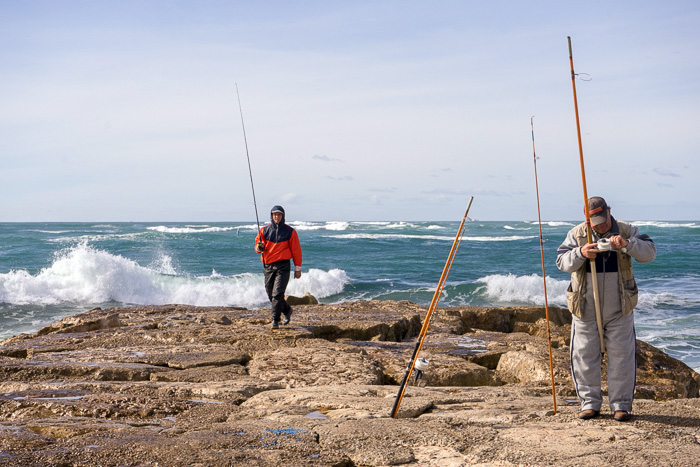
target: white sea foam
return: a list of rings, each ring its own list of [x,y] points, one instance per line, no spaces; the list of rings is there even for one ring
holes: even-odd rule
[[[52,234],[63,234],[72,232],[74,231],[68,230],[42,230],[36,229],[38,230],[29,230],[30,232],[34,232]]]
[[[385,229],[393,229],[414,228],[418,227],[417,225],[412,223],[401,221],[356,221],[351,223],[351,224],[359,226],[370,226]]]
[[[233,229],[237,230],[242,229],[249,230],[251,229],[256,231],[259,229],[258,228],[257,224],[244,224],[246,225],[242,225],[233,227]]]
[[[465,236],[463,239],[467,241],[488,242],[516,241],[537,238],[539,237],[533,235],[527,236],[519,236],[515,235],[513,236]]]
[[[416,224],[400,221],[402,222],[393,222],[386,224],[388,225],[383,226],[383,228],[390,228],[394,229],[399,228],[401,229],[406,228],[416,228],[417,226]]]
[[[544,284],[541,276],[535,274],[524,276],[519,276],[511,274],[503,275],[488,275],[476,281],[485,285],[478,291],[497,303],[530,303],[534,305],[544,305]],[[557,280],[548,276],[546,280],[549,305],[566,306],[566,291],[569,280]]]
[[[694,309],[700,309],[700,296],[696,290],[686,292],[681,289],[675,289],[671,292],[667,291],[657,292],[641,291],[642,287],[640,285],[640,291],[638,301],[638,308],[643,309],[654,310],[662,308],[665,309],[674,308],[691,310]]]
[[[321,223],[304,221],[287,221],[287,225],[288,224],[294,228],[299,231],[310,231],[321,230],[325,228],[325,223]]]
[[[567,226],[573,226],[577,224],[575,223],[559,221],[543,221],[542,224],[545,224],[552,227]]]
[[[177,271],[173,265],[173,261],[171,256],[167,254],[161,253],[158,258],[149,264],[147,268],[155,272],[166,275],[177,275]]]
[[[90,234],[75,236],[54,238],[46,240],[51,243],[73,243],[94,242],[117,239],[124,240],[131,240],[136,239],[144,235],[144,231],[139,233],[117,234]]]
[[[350,226],[350,222],[340,221],[328,221],[324,223],[311,222],[301,221],[295,221],[291,222],[288,222],[288,224],[297,230],[302,231],[316,231],[320,230],[341,231],[347,230]]]
[[[318,298],[328,297],[342,292],[346,284],[350,283],[350,279],[345,271],[337,268],[326,271],[312,268],[305,272],[300,279],[291,279],[287,288],[287,294],[297,296],[303,296],[307,291]]]
[[[542,225],[547,225],[551,227],[572,226],[576,225],[576,223],[569,222],[565,221],[542,221]],[[537,225],[539,224],[539,221],[524,221],[527,223]]]
[[[480,278],[476,282],[485,284],[477,291],[496,303],[530,303],[544,306],[544,285],[541,276],[535,274],[524,276],[519,276],[512,274],[505,275],[491,275]],[[640,291],[637,310],[654,313],[659,308],[665,309],[672,308],[691,310],[700,308],[700,298],[697,293],[685,294],[672,293],[667,291],[658,292]],[[547,288],[549,304],[566,307],[566,291],[569,283],[568,279],[564,280],[554,279],[547,275]],[[653,319],[658,320],[658,316],[654,315]]]
[[[190,225],[182,227],[170,227],[162,225],[160,226],[153,226],[147,227],[147,230],[155,231],[163,233],[199,233],[222,232],[231,231],[237,229],[237,227],[213,227],[206,225]]]
[[[334,238],[353,239],[373,239],[377,240],[400,239],[436,240],[445,241],[454,241],[454,237],[448,236],[409,234],[388,234],[359,233],[355,234],[351,234],[329,235],[328,237]],[[536,236],[464,236],[463,240],[467,241],[484,242],[515,241],[536,238]]]
[[[507,230],[531,230],[531,227],[515,227],[508,225],[504,225],[504,227],[503,228]]]
[[[343,231],[348,229],[349,227],[349,222],[336,221],[334,222],[327,222],[325,226],[325,230]]]
[[[700,224],[696,222],[674,222],[652,221],[635,221],[631,223],[637,227],[644,226],[649,226],[661,228],[700,228]]]
[[[178,274],[171,258],[166,254],[146,268],[130,259],[103,251],[83,243],[59,253],[52,264],[35,275],[23,270],[15,270],[0,275],[0,302],[21,305],[33,304],[50,305],[66,303],[96,304],[113,301],[128,304],[157,304],[178,303],[205,306],[217,305],[252,306],[262,306],[268,302],[261,274],[247,273],[224,278],[214,270],[209,277],[192,277]],[[297,280],[291,280],[287,292],[294,295],[303,295],[306,291],[319,298],[339,293],[350,280],[344,271],[337,269],[326,271],[312,268]]]
[[[375,226],[385,226],[391,224],[391,222],[387,221],[356,221],[351,223],[357,225],[362,226],[366,225]]]
[[[356,234],[348,234],[328,235],[327,237],[333,238],[350,239],[362,239],[379,240],[402,239],[436,240],[447,240],[451,241],[455,238],[445,236],[410,234],[395,234],[373,233],[358,233]]]

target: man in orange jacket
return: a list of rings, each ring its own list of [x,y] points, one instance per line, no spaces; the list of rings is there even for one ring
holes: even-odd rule
[[[302,252],[298,236],[295,229],[285,223],[285,210],[280,206],[274,206],[271,210],[271,223],[260,229],[255,240],[255,251],[260,254],[264,266],[265,288],[271,304],[272,318],[272,329],[278,329],[281,316],[285,316],[282,322],[283,326],[289,323],[293,308],[286,302],[284,296],[291,272],[290,259],[295,263],[294,279],[301,278]]]

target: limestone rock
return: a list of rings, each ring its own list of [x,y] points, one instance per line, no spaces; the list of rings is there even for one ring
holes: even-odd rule
[[[547,355],[537,355],[530,351],[509,351],[502,355],[499,361],[496,371],[503,380],[512,383],[521,383],[539,385],[548,385],[551,381],[551,377]]]
[[[363,301],[328,305],[296,305],[292,322],[274,332],[269,328],[268,309],[171,305],[96,309],[56,322],[31,335],[18,335],[0,342],[0,465],[76,465],[261,466],[292,465],[316,466],[541,465],[603,465],[618,460],[630,465],[692,465],[700,455],[698,374],[651,346],[638,341],[639,371],[633,423],[620,425],[604,414],[591,425],[576,418],[578,408],[568,367],[570,316],[566,310],[550,307],[550,326],[558,413],[554,415],[550,383],[547,324],[543,307],[437,308],[419,354],[430,362],[427,370],[406,388],[396,420],[389,417],[427,309],[409,302]]]
[[[288,303],[293,306],[298,305],[318,305],[318,300],[314,296],[307,292],[303,297],[289,296],[284,297]]]
[[[356,348],[336,344],[315,348],[304,347],[286,348],[267,353],[258,353],[248,367],[249,374],[266,381],[273,381],[282,383],[289,387],[312,386],[325,386],[337,384],[382,384],[382,369],[379,363],[367,357],[366,352]]]
[[[36,335],[43,335],[55,332],[62,333],[72,333],[89,332],[119,327],[121,324],[119,320],[118,314],[96,308],[89,312],[67,317],[56,323],[46,326],[38,331]]]

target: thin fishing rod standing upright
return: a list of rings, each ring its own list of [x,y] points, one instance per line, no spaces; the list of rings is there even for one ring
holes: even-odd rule
[[[532,139],[534,167],[536,189],[538,218],[540,244],[541,256],[542,272],[544,292],[546,323],[549,351],[549,360],[551,381],[553,402],[553,408],[555,415],[557,412],[556,397],[554,375],[553,369],[552,346],[549,314],[546,279],[545,268],[544,253],[541,216],[540,211],[540,205],[538,181],[537,170],[537,158],[535,150],[534,125],[534,115],[531,119]]]
[[[238,87],[236,82],[235,85],[236,89],[243,132],[245,146],[250,178],[252,191],[258,231],[260,230],[260,225],[255,194],[252,172],[249,154],[244,122],[243,117],[242,109]]]
[[[592,244],[592,229],[588,204],[588,196],[584,162],[580,126],[575,80],[576,76],[574,69],[572,52],[571,37],[567,35],[568,43],[570,64],[574,103],[580,162],[583,189],[584,205],[584,209],[586,221],[587,242]],[[605,353],[605,346],[603,330],[602,315],[600,308],[597,274],[595,260],[589,260],[590,262],[593,286],[594,302],[596,315],[596,319],[599,335],[601,353]]]
[[[416,363],[417,358],[419,354],[429,327],[432,315],[436,308],[445,283],[461,241],[463,235],[465,222],[467,218],[473,199],[473,195],[470,199],[464,215],[454,240],[445,265],[424,320],[423,325],[421,330],[408,366],[399,388],[391,413],[391,418],[396,418],[407,385]]]

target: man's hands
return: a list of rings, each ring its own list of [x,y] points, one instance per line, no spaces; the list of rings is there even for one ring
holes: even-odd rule
[[[610,243],[611,247],[617,249],[621,249],[627,247],[629,243],[629,241],[625,239],[621,236],[619,235],[615,235],[610,238]]]
[[[597,243],[590,243],[583,245],[581,248],[581,253],[585,258],[593,260],[596,258],[597,253],[599,253],[599,250],[597,248]]]
[[[594,260],[596,256],[600,251],[597,247],[597,243],[590,243],[581,247],[581,254],[585,257],[589,259]],[[616,235],[609,238],[610,246],[615,249],[621,249],[626,247],[630,242],[619,235]]]
[[[265,246],[264,242],[258,242],[256,245],[255,250],[257,253],[261,253],[265,251]]]

